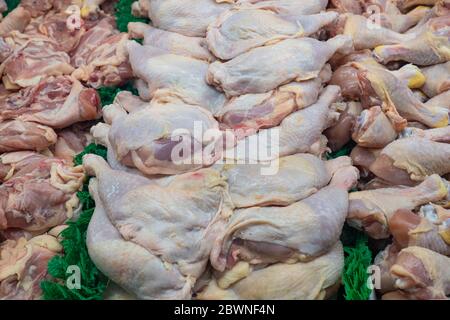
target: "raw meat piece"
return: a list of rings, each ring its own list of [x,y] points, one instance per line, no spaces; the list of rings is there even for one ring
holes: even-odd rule
[[[448,224],[450,217],[450,210],[447,210],[442,207],[433,204],[429,204],[421,207],[418,215],[409,210],[400,210],[395,213],[390,220],[390,229],[397,244],[403,248],[411,246],[417,246],[429,249],[444,255],[450,256],[450,225]]]
[[[445,62],[450,59],[450,55],[446,49],[450,46],[449,38],[450,30],[450,15],[434,18],[428,21],[423,29],[417,33],[411,33],[414,39],[408,39],[398,44],[379,46],[375,48],[374,53],[377,60],[384,64],[393,61],[403,60],[421,66],[427,66]]]
[[[327,86],[321,94],[317,102],[309,107],[293,113],[288,116],[281,122],[280,126],[259,131],[256,135],[246,137],[245,139],[239,141],[234,149],[227,150],[224,157],[230,159],[257,161],[265,161],[297,153],[309,153],[320,155],[326,150],[326,138],[322,134],[323,131],[335,123],[340,115],[332,109],[333,103],[339,98],[340,90],[338,86]]]
[[[394,0],[394,2],[398,8],[399,7],[402,10],[406,10],[412,7],[419,5],[428,5],[432,6],[438,3],[440,1],[438,0]]]
[[[16,152],[4,153],[0,155],[0,182],[4,182],[12,177],[17,174],[25,168],[30,168],[28,165],[32,163],[37,162],[47,157],[46,156],[35,152],[29,151],[18,151]],[[26,169],[25,173],[28,172]]]
[[[84,179],[84,175],[81,166],[75,167],[68,166],[63,160],[49,157],[42,159],[34,156],[33,161],[28,161],[27,165],[22,167],[13,177],[9,179],[0,186],[0,229],[4,230],[10,228],[19,228],[27,231],[44,232],[50,228],[63,223],[72,217],[75,209],[78,207],[79,203],[76,193],[82,185]]]
[[[311,38],[288,39],[275,44],[253,49],[225,63],[216,61],[209,66],[207,77],[207,82],[220,88],[225,92],[227,96],[236,96],[248,93],[264,93],[274,89],[280,85],[287,83],[294,80],[299,81],[309,80],[317,77],[325,64],[335,52],[349,50],[352,45],[350,37],[346,36],[338,36],[331,39],[326,42],[322,42]]]
[[[63,128],[78,122],[97,119],[100,115],[100,99],[97,93],[94,89],[86,88],[78,81],[69,76],[59,76],[55,77],[49,77],[44,79],[34,86],[28,87],[0,99],[0,120],[17,119],[34,122],[55,128]]]
[[[342,245],[339,241],[328,253],[309,262],[289,264],[279,263],[271,265],[261,269],[253,269],[243,262],[240,266],[236,264],[236,269],[228,271],[224,277],[232,277],[241,280],[230,284],[228,280],[227,286],[221,285],[225,288],[221,288],[218,284],[223,279],[213,279],[204,290],[197,295],[197,298],[201,300],[220,299],[296,299],[325,299],[331,296],[336,290],[340,279],[344,264],[344,258]],[[230,276],[231,272],[235,273]]]
[[[150,46],[142,46],[133,41],[129,41],[127,46],[131,65],[135,74],[140,78],[147,83],[147,87],[151,98],[163,101],[169,101],[175,98],[183,101],[184,103],[198,105],[210,110],[213,114],[219,111],[225,103],[225,99],[224,95],[216,90],[205,82],[206,75],[208,70],[208,63],[191,58],[169,53],[163,50]]]
[[[228,204],[225,182],[218,172],[212,169],[204,169],[196,172],[176,176],[167,186],[162,186],[149,179],[120,171],[111,170],[102,158],[92,155],[86,155],[83,159],[85,168],[89,174],[95,174],[96,178],[91,180],[90,189],[96,201],[96,209],[88,230],[87,243],[90,256],[96,265],[111,279],[141,299],[185,299],[190,298],[192,288],[205,269],[211,248],[231,211]]]
[[[361,115],[357,118],[355,127],[353,129],[352,139],[361,147],[376,148],[381,148],[387,145],[396,139],[397,133],[394,128],[388,117],[384,114],[379,106],[375,106],[371,108],[362,111]]]
[[[133,77],[131,67],[128,61],[128,56],[126,48],[126,44],[129,37],[127,33],[118,33],[107,38],[100,42],[97,42],[95,48],[87,54],[85,60],[82,65],[75,70],[72,74],[76,79],[84,81],[89,85],[95,88],[103,87],[120,86],[124,84]],[[84,45],[87,45],[85,41]]]
[[[449,110],[450,110],[450,90],[448,90],[428,100],[425,104],[427,106],[431,108],[439,107],[441,108],[445,108]]]
[[[35,300],[40,299],[42,294],[40,286],[40,282],[48,277],[47,272],[47,264],[51,258],[63,250],[57,239],[49,235],[42,235],[28,240],[21,238],[17,240],[8,240],[0,244],[0,300]]]
[[[87,129],[82,126],[75,125],[57,132],[58,137],[55,145],[50,148],[50,149],[55,157],[66,160],[69,164],[72,162],[74,157],[83,151],[85,147],[91,143],[93,139],[89,132],[89,127],[93,124],[89,123]]]
[[[24,9],[21,5],[10,12],[0,23],[0,36],[4,37],[4,36],[8,35],[11,31],[16,30],[22,32],[31,20],[31,16],[29,10]]]
[[[373,238],[378,239],[388,238],[390,234],[389,229],[389,222],[392,217],[398,210],[403,209],[412,210],[421,205],[434,201],[438,201],[446,198],[448,193],[448,188],[442,179],[436,174],[425,179],[422,183],[415,187],[403,188],[398,187],[392,188],[384,188],[372,190],[354,192],[349,194],[349,202],[348,223],[357,228],[363,230]]]
[[[395,264],[396,259],[401,249],[396,243],[388,245],[385,249],[377,254],[374,260],[374,265],[380,268],[381,277],[380,282],[380,286],[379,291],[382,293],[389,292],[395,290],[394,280],[390,272],[391,267]]]
[[[165,30],[179,33],[188,36],[192,36],[205,37],[207,28],[221,13],[230,8],[230,5],[225,3],[218,3],[214,0],[191,0],[188,5],[184,1],[178,0],[148,0],[139,2],[144,4],[139,7],[145,8],[150,19],[155,27]]]
[[[450,292],[450,271],[448,267],[450,263],[450,258],[435,252],[431,250],[414,246],[403,249],[398,255],[395,263],[391,269],[391,273],[395,281],[396,288],[401,289],[409,299],[413,298],[418,299],[446,299]]]
[[[251,8],[264,9],[271,10],[277,13],[281,16],[304,15],[317,14],[326,9],[328,1],[326,0],[303,0],[300,2],[297,0],[238,0],[237,3],[242,9]]]
[[[375,162],[371,165],[370,170],[379,177],[392,183],[407,185],[413,185],[420,181],[424,180],[427,176],[434,174],[444,175],[450,172],[450,144],[437,142],[424,138],[415,136],[408,138],[400,139],[392,142],[383,149]]]
[[[338,12],[343,13],[352,13],[356,15],[361,15],[363,12],[363,5],[362,1],[358,0],[331,0],[331,2],[334,7]]]
[[[423,129],[411,127],[407,127],[404,131],[402,131],[400,136],[401,138],[412,137],[418,137],[425,138],[437,142],[450,143],[450,125],[445,127],[432,129]]]
[[[440,94],[445,91],[450,90],[450,61],[448,62],[428,67],[422,69],[423,74],[426,78],[426,82],[421,89],[427,96],[431,98]]]
[[[333,178],[330,185],[321,189],[310,197],[285,207],[256,207],[235,210],[223,232],[219,237],[220,241],[216,242],[211,253],[211,264],[216,270],[223,271],[232,267],[239,261],[245,261],[251,264],[262,264],[278,262],[292,262],[309,260],[329,251],[339,239],[347,215],[348,205],[348,190],[355,185],[359,176],[356,168],[349,166],[338,169]]]
[[[213,164],[222,154],[222,145],[223,133],[219,131],[218,123],[206,109],[181,103],[170,103],[162,105],[151,105],[133,112],[127,115],[114,118],[109,135],[109,141],[117,156],[119,161],[126,166],[135,167],[145,174],[173,174],[195,170]]]
[[[52,128],[32,122],[27,122],[20,120],[7,120],[9,121],[0,122],[0,153],[13,151],[26,150],[31,150],[40,151],[45,149],[56,142],[57,138],[56,134]]]
[[[310,35],[314,33],[337,18],[338,14],[334,12],[327,12],[315,15],[293,15],[290,20],[284,19],[272,11],[259,9],[248,9],[244,10],[234,9],[225,12],[214,22],[209,26],[207,34],[208,47],[213,52],[215,56],[223,60],[229,60],[253,48],[275,43],[285,39],[290,39]]]
[[[328,146],[333,152],[339,150],[347,144],[351,139],[351,134],[357,117],[361,114],[362,110],[361,102],[338,102],[333,104],[332,109],[338,111],[340,114],[339,118],[336,124],[325,130],[324,134],[328,141]]]
[[[31,14],[33,18],[43,15],[52,8],[55,1],[56,0],[21,0],[20,6],[23,7],[28,10]],[[64,0],[60,0],[58,1],[65,2],[65,0]]]
[[[317,157],[309,154],[297,154],[274,160],[272,164],[251,164],[233,165],[229,164],[224,166],[222,173],[227,179],[229,186],[230,195],[234,205],[238,208],[270,205],[285,206],[301,200],[313,194],[323,187],[328,184],[332,176],[337,170],[351,165],[351,159],[347,157],[340,157],[334,160],[328,161],[323,161]],[[263,172],[273,166],[276,166],[277,170],[276,174],[264,175]]]
[[[216,116],[219,120],[222,128],[233,129],[238,139],[255,133],[262,128],[268,128],[276,126],[288,115],[295,111],[309,106],[317,101],[318,96],[323,84],[329,80],[331,76],[331,67],[327,64],[316,79],[299,82],[291,82],[267,93],[255,94],[247,94],[235,97],[228,101],[223,108]]]
[[[206,39],[201,37],[190,37],[180,34],[155,28],[147,24],[139,22],[132,22],[128,24],[128,30],[133,38],[144,38],[143,45],[150,45],[167,51],[174,54],[177,54],[209,62],[214,61],[215,57],[209,52]]]
[[[57,50],[57,44],[53,41],[42,38],[35,38],[35,39],[27,41],[25,45],[20,49],[16,51],[3,62],[2,67],[4,76],[3,81],[6,88],[19,86],[24,87],[36,85],[43,79],[49,76],[69,75],[74,69],[70,64],[70,57],[64,52]]]

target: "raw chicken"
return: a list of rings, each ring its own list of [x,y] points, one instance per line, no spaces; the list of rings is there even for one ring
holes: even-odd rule
[[[431,98],[440,94],[445,91],[450,90],[450,61],[447,62],[424,68],[421,70],[426,78],[426,82],[421,89],[427,96]]]
[[[222,171],[222,175],[227,178],[231,198],[234,205],[238,208],[257,206],[264,206],[268,205],[285,206],[301,200],[313,194],[328,184],[332,176],[336,171],[345,167],[351,166],[351,159],[347,157],[340,157],[334,160],[324,161],[315,156],[308,154],[296,154],[275,160],[269,164],[259,164],[225,165]],[[276,173],[264,175],[264,170],[268,170],[276,166]]]
[[[435,252],[431,250],[414,246],[403,249],[398,255],[395,263],[390,270],[392,275],[395,280],[395,287],[402,290],[408,299],[446,299],[450,292],[450,271],[448,267],[450,263],[450,258]]]
[[[314,299],[322,300],[329,297],[336,292],[344,265],[344,256],[341,242],[337,242],[328,253],[309,262],[304,263],[300,262],[292,264],[277,263],[261,269],[252,269],[247,263],[241,262],[234,267],[236,268],[226,272],[222,279],[213,279],[204,290],[197,295],[197,298],[201,300],[222,299]]]
[[[450,55],[446,49],[450,46],[449,38],[450,30],[450,15],[430,19],[427,23],[426,28],[418,34],[416,33],[411,33],[413,39],[408,39],[399,44],[387,45],[383,45],[375,48],[374,52],[376,59],[384,64],[389,62],[403,60],[421,66],[427,66],[440,63],[444,63],[450,59]]]
[[[411,127],[407,127],[404,131],[401,132],[400,136],[401,138],[412,137],[418,137],[425,138],[437,142],[450,143],[450,125],[445,127],[432,129],[423,129]]]
[[[96,209],[88,230],[87,243],[90,256],[96,265],[111,279],[141,299],[185,299],[190,298],[192,288],[205,269],[213,243],[215,242],[220,230],[224,228],[225,220],[231,213],[226,192],[226,183],[217,171],[208,169],[177,176],[166,186],[161,186],[149,179],[119,171],[112,171],[102,158],[92,155],[86,155],[83,159],[85,168],[89,174],[95,174],[96,178],[91,181],[90,188],[96,203]]]
[[[216,114],[222,128],[233,129],[238,139],[255,133],[260,129],[273,127],[279,125],[284,118],[296,110],[305,108],[316,102],[323,83],[329,81],[331,74],[331,67],[327,64],[316,79],[299,82],[291,82],[267,93],[255,94],[247,94],[232,98],[228,101],[220,112]]]
[[[357,118],[355,127],[353,129],[352,138],[360,147],[377,148],[381,148],[387,145],[396,139],[397,133],[394,128],[388,117],[384,114],[379,106],[375,106],[371,108],[362,111],[361,115]]]
[[[0,229],[4,230],[10,228],[19,228],[27,231],[44,232],[50,228],[60,224],[72,217],[79,204],[76,194],[82,185],[84,175],[81,167],[73,167],[69,166],[61,159],[45,157],[47,158],[34,157],[27,161],[26,165],[23,165],[18,172],[0,186]]]
[[[409,210],[399,210],[393,215],[390,221],[390,229],[397,244],[403,248],[411,246],[417,246],[429,249],[444,255],[450,256],[450,226],[448,222],[450,221],[450,210],[447,210],[442,207],[433,204],[429,204],[421,207],[418,215]]]
[[[388,245],[384,250],[379,252],[374,259],[374,265],[380,268],[380,276],[381,274],[380,283],[380,288],[378,288],[381,293],[389,292],[395,290],[394,280],[390,272],[391,267],[395,264],[396,259],[401,249],[396,243]]]
[[[93,139],[89,132],[89,127],[93,124],[89,123],[87,128],[85,128],[81,125],[74,125],[70,127],[57,132],[57,142],[50,149],[55,157],[66,160],[69,164],[72,162],[74,157],[83,151],[85,147],[91,143]]]
[[[45,149],[56,142],[57,136],[53,129],[49,127],[32,122],[27,122],[20,120],[7,120],[9,121],[0,122],[0,153],[13,151],[26,150],[31,150],[40,151]]]
[[[311,38],[288,39],[275,44],[253,49],[225,63],[216,61],[209,66],[207,77],[208,83],[216,86],[224,91],[227,96],[236,96],[248,93],[264,93],[274,89],[280,85],[287,83],[294,80],[299,81],[309,80],[317,77],[324,66],[334,53],[338,51],[345,51],[350,49],[352,43],[350,37],[344,36],[338,36],[331,39],[326,42],[322,42]]]
[[[169,52],[150,46],[142,46],[133,41],[129,41],[127,46],[131,65],[135,74],[144,81],[146,82],[146,88],[149,92],[150,97],[162,101],[170,101],[175,99],[179,99],[188,104],[198,105],[210,110],[213,114],[219,111],[225,103],[225,99],[224,95],[216,90],[205,82],[206,75],[208,70],[208,63],[196,59],[168,53]],[[144,98],[140,91],[141,98]]]
[[[25,88],[0,99],[0,120],[17,119],[34,122],[55,128],[61,128],[69,126],[77,122],[97,119],[100,115],[100,99],[97,93],[94,89],[86,88],[78,81],[68,76],[58,76],[56,77],[49,77],[42,80],[37,85]]]
[[[393,188],[384,188],[350,193],[349,200],[348,223],[357,228],[363,230],[373,238],[378,239],[388,238],[390,234],[389,229],[389,224],[391,219],[396,212],[401,209],[412,210],[417,207],[426,203],[441,200],[446,198],[448,193],[448,187],[441,177],[436,174],[427,178],[418,186],[406,188],[397,187]]]
[[[42,294],[40,286],[40,282],[48,277],[47,270],[47,265],[50,259],[62,251],[62,247],[56,238],[49,235],[43,235],[27,240],[24,237],[17,240],[7,240],[0,245],[0,300],[35,300],[40,299]]]
[[[54,4],[55,0],[21,0],[20,5],[22,7],[28,10],[34,18],[43,15],[50,10],[51,10]],[[67,2],[64,0],[58,0],[61,2]],[[71,1],[73,0],[68,0]]]
[[[4,182],[9,179],[17,175],[23,175],[28,173],[34,170],[35,166],[32,164],[40,163],[38,162],[47,158],[47,156],[36,152],[30,151],[18,151],[16,152],[4,153],[0,155],[0,182]]]
[[[36,85],[43,79],[49,76],[69,75],[74,69],[70,64],[70,57],[64,52],[57,50],[58,44],[48,39],[40,38],[35,38],[30,40],[20,49],[16,51],[4,61],[1,67],[4,75],[3,81],[7,90],[11,87],[16,88],[19,86],[24,87]]]
[[[326,138],[322,134],[323,131],[335,123],[339,119],[339,114],[332,109],[333,103],[339,98],[340,90],[338,86],[327,86],[321,94],[317,102],[309,107],[293,113],[288,116],[281,122],[280,126],[259,131],[256,135],[246,137],[245,139],[239,141],[234,149],[226,150],[225,158],[230,159],[257,161],[266,161],[297,153],[309,153],[320,155],[324,153],[326,149]]]
[[[20,6],[10,12],[0,23],[0,36],[4,37],[12,31],[16,30],[22,32],[31,20],[31,16],[29,11]]]
[[[139,22],[132,22],[128,24],[128,30],[133,38],[144,38],[143,45],[150,45],[172,53],[210,62],[215,60],[215,57],[209,52],[206,39],[201,37],[190,37],[180,34],[155,28],[147,24]]]
[[[439,107],[441,108],[445,108],[448,110],[450,110],[450,90],[448,90],[428,100],[425,104],[427,106],[431,108]]]
[[[218,123],[207,110],[196,106],[179,103],[169,103],[162,105],[154,104],[143,108],[124,116],[114,118],[109,134],[109,141],[120,162],[127,166],[134,167],[147,175],[160,174],[173,174],[195,170],[213,164],[222,154],[222,145],[223,133],[219,131]]]
[[[374,174],[383,179],[398,184],[409,185],[413,185],[420,181],[424,180],[427,176],[434,174],[444,175],[450,172],[450,144],[436,142],[428,139],[415,136],[410,138],[401,139],[394,141],[385,147],[374,163],[371,165],[370,169]],[[446,136],[448,137],[448,128]]]
[[[393,0],[393,1],[396,5],[398,7],[403,11],[415,6],[420,5],[429,5],[431,6],[436,4],[441,0]]]
[[[327,12],[314,15],[294,15],[288,20],[279,16],[274,12],[269,10],[255,9],[250,9],[242,10],[234,9],[225,12],[214,22],[208,27],[207,38],[209,49],[213,52],[215,56],[223,60],[229,60],[253,48],[275,43],[285,39],[288,39],[311,35],[315,33],[324,26],[330,23],[337,18],[338,14],[334,12]]]
[[[326,9],[328,1],[326,0],[303,0],[300,2],[297,0],[237,0],[237,4],[243,9],[251,8],[272,10],[277,13],[282,17],[287,16],[308,15],[320,13]]]
[[[140,0],[141,8],[146,8],[148,16],[155,27],[165,30],[179,33],[188,36],[192,36],[205,37],[207,28],[216,18],[219,15],[231,6],[225,3],[218,3],[214,0],[192,0],[187,4],[181,0],[148,0],[144,1]]]
[[[309,197],[286,207],[256,207],[235,210],[224,231],[220,236],[211,253],[211,263],[214,268],[220,271],[231,268],[239,261],[245,261],[251,264],[262,264],[278,262],[292,262],[309,260],[329,251],[338,240],[347,215],[348,205],[348,190],[355,185],[359,176],[356,168],[349,166],[338,169],[333,178],[330,185],[321,189]]]

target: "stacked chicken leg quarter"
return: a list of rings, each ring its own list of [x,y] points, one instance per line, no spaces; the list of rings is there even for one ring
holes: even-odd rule
[[[113,282],[104,298],[175,299],[326,299],[337,295],[344,266],[344,252],[340,239],[344,222],[370,236],[372,247],[380,249],[373,263],[380,269],[381,285],[373,296],[385,299],[447,299],[450,294],[450,3],[446,0],[138,0],[132,6],[133,16],[149,18],[150,23],[129,22],[127,34],[116,32],[106,12],[92,9],[82,28],[65,35],[52,28],[68,10],[54,5],[51,12],[35,14],[22,5],[15,14],[30,15],[28,24],[14,26],[15,31],[3,32],[4,22],[0,24],[2,68],[4,89],[0,95],[0,130],[1,140],[3,183],[0,187],[0,228],[7,241],[2,246],[6,256],[19,257],[27,239],[17,240],[22,233],[40,234],[66,221],[47,202],[41,206],[38,194],[56,200],[56,192],[33,183],[46,183],[67,198],[58,205],[76,207],[72,192],[80,187],[82,171],[92,177],[88,188],[97,205],[88,229],[86,242],[91,260]],[[67,143],[54,147],[73,123],[99,117],[94,88],[121,84],[132,78],[140,96],[122,90],[102,112],[104,120],[89,128],[93,141],[107,148],[107,160],[92,154],[84,155],[82,169],[57,158],[60,150],[66,158],[74,154],[66,151]],[[354,147],[349,156],[331,157],[327,156],[343,148]],[[0,270],[0,298],[8,280]],[[55,158],[41,151],[50,147]]]

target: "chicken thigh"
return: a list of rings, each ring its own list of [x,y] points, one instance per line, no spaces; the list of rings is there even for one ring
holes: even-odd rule
[[[27,122],[20,120],[7,120],[9,121],[0,122],[0,153],[7,152],[25,150],[41,151],[56,143],[57,137],[56,133],[52,128],[32,122]]]

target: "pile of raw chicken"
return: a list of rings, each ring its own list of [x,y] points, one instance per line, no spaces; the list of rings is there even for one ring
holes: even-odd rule
[[[378,299],[446,299],[450,294],[450,2],[443,0],[138,0],[132,6],[134,16],[150,18],[151,23],[131,22],[126,33],[117,32],[112,16],[114,1],[25,0],[0,22],[0,68],[3,83],[0,89],[0,234],[0,299],[39,299],[39,281],[48,277],[46,269],[49,258],[61,253],[60,234],[67,220],[76,219],[81,207],[76,196],[87,174],[92,177],[88,188],[97,205],[85,239],[91,260],[111,281],[105,299],[325,299],[334,297],[341,283],[345,257],[340,239],[344,222],[366,233],[381,250],[374,260],[381,278],[374,282]],[[132,79],[140,96],[122,90],[102,111],[96,88],[121,85]],[[92,141],[108,148],[107,160],[92,154],[83,156],[83,166],[73,166],[71,158]],[[325,155],[355,145],[350,155],[330,159]],[[257,158],[253,149],[255,141],[265,141]],[[275,173],[263,174],[268,167],[276,167]],[[212,133],[206,137],[197,135],[197,130]]]

